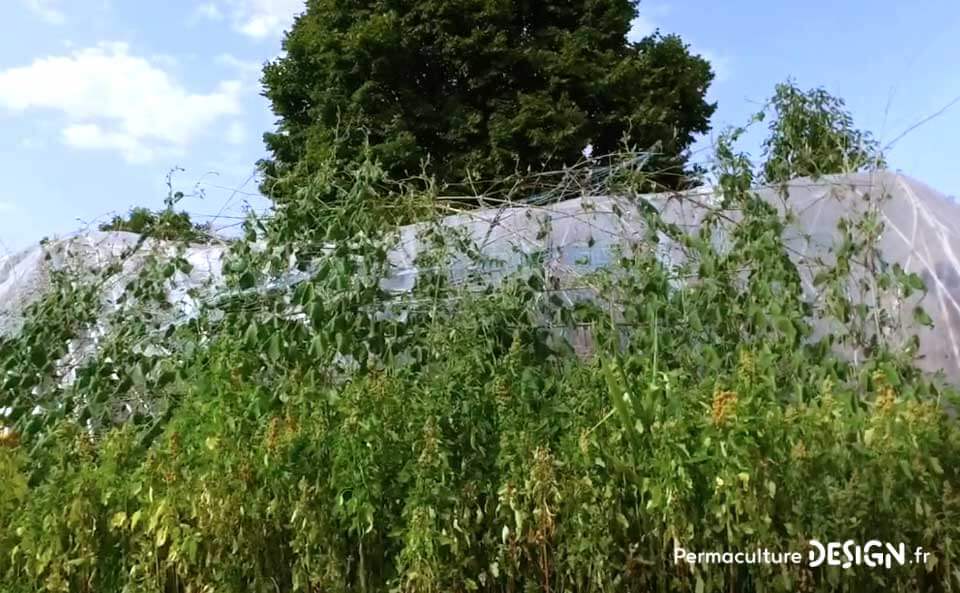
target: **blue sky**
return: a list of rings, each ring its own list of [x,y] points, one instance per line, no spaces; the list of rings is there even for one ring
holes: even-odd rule
[[[145,2],[138,0],[4,0],[0,13],[0,185],[0,255],[45,237],[63,234],[139,205],[159,207],[165,194],[165,174],[176,165],[187,170],[173,178],[179,189],[188,190],[199,182],[206,192],[181,204],[199,220],[219,213],[214,226],[231,225],[248,201],[255,209],[266,205],[255,195],[254,162],[265,154],[259,136],[274,123],[264,98],[259,96],[258,66],[280,53],[280,38],[304,0],[230,0]],[[791,75],[803,87],[821,86],[846,99],[858,126],[872,130],[885,144],[959,97],[960,7],[955,0],[926,0],[914,3],[874,0],[788,2],[763,0],[650,0],[642,2],[634,33],[638,35],[654,30],[679,33],[694,49],[712,61],[718,76],[709,96],[719,103],[713,130],[744,122],[770,95],[774,85]],[[954,165],[960,146],[960,103],[897,141],[889,151],[890,165],[946,193],[960,194],[960,169]],[[755,149],[761,130],[749,136],[747,149]],[[709,146],[710,134],[698,146]]]

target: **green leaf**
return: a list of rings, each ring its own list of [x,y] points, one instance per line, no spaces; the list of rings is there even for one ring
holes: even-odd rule
[[[943,475],[944,471],[939,461],[936,457],[929,457],[929,461],[934,471],[937,475]]]
[[[258,341],[258,327],[255,321],[251,321],[244,334],[244,343],[247,348],[254,349],[257,347]]]
[[[914,320],[921,325],[927,327],[933,327],[933,320],[925,310],[922,307],[918,306],[914,309]]]
[[[238,280],[239,288],[244,290],[252,288],[255,284],[255,278],[252,272],[248,270],[243,273]]]
[[[140,388],[144,388],[146,384],[146,379],[142,370],[139,364],[134,364],[131,366],[130,375],[131,379],[134,385]]]
[[[168,530],[166,526],[163,526],[157,531],[156,536],[156,547],[163,547],[167,540],[168,534]]]
[[[271,360],[275,362],[279,360],[281,356],[280,347],[280,338],[279,333],[276,332],[271,335],[268,348],[268,355]]]
[[[907,277],[907,285],[916,290],[925,290],[926,286],[923,280],[920,276],[915,273],[910,273]]]

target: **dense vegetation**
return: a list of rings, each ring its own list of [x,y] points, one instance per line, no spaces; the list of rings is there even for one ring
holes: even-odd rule
[[[960,432],[945,410],[953,398],[912,367],[915,340],[890,341],[911,317],[923,286],[917,277],[885,264],[875,248],[882,194],[860,201],[838,230],[838,251],[815,274],[821,297],[810,300],[781,239],[788,218],[749,190],[754,168],[734,147],[737,131],[721,139],[715,170],[722,201],[692,234],[665,221],[637,190],[648,185],[642,159],[623,157],[617,167],[568,171],[552,182],[590,195],[613,194],[648,221],[648,242],[615,255],[610,265],[577,281],[595,299],[569,304],[545,264],[554,254],[536,251],[502,281],[455,281],[452,265],[496,266],[457,231],[435,223],[444,190],[405,189],[370,160],[346,169],[331,158],[309,187],[325,196],[248,223],[246,237],[232,246],[226,265],[230,289],[187,324],[157,329],[168,284],[190,268],[182,258],[159,259],[130,284],[93,357],[81,363],[69,383],[55,361],[67,354],[67,341],[90,327],[99,307],[94,287],[110,278],[114,267],[84,279],[64,273],[30,312],[23,333],[0,343],[0,404],[14,410],[0,447],[0,569],[5,591],[787,591],[950,590],[957,586],[954,555],[960,521]],[[904,542],[933,553],[928,563],[883,569],[762,565],[714,568],[673,563],[674,546],[703,551],[749,550],[800,551],[813,539]],[[421,219],[419,273],[410,293],[382,289],[398,222]],[[687,255],[681,267],[665,266],[651,246],[670,241]],[[837,319],[844,330],[814,341],[814,321]],[[289,269],[310,270],[300,283],[280,283]],[[572,327],[591,347],[575,353],[569,340]],[[834,353],[840,348],[859,352],[857,365]]]
[[[364,145],[395,179],[425,173],[443,182],[478,185],[517,171],[553,170],[578,163],[589,144],[595,156],[617,152],[625,147],[657,153],[648,163],[651,181],[674,189],[690,182],[686,153],[696,134],[706,132],[715,106],[704,99],[713,75],[708,62],[692,54],[679,37],[656,34],[634,43],[626,39],[637,8],[634,0],[578,0],[563,2],[491,2],[478,0],[348,3],[331,0],[313,0],[295,23],[283,42],[286,53],[265,67],[263,84],[279,123],[277,131],[264,136],[272,157],[264,163],[267,179],[264,192],[282,203],[313,177],[331,155],[356,163]]]
[[[871,168],[883,162],[875,144],[828,93],[781,85],[770,104],[771,132],[758,167],[735,145],[743,129],[722,135],[711,168],[718,198],[694,230],[664,219],[647,190],[691,184],[687,149],[714,109],[703,98],[713,74],[676,36],[625,41],[635,4],[626,0],[552,3],[441,1],[352,3],[312,0],[285,40],[287,54],[266,67],[264,82],[280,126],[265,138],[272,153],[264,189],[278,205],[272,217],[247,219],[243,236],[226,247],[224,287],[211,296],[195,292],[196,315],[177,319],[170,289],[192,271],[184,249],[205,231],[173,208],[183,195],[171,190],[162,212],[138,209],[103,226],[170,241],[142,241],[102,268],[64,266],[52,272],[49,290],[29,306],[21,332],[0,341],[0,592],[322,592],[947,591],[960,587],[955,551],[960,534],[960,433],[952,416],[957,394],[914,367],[923,283],[877,251],[885,194],[859,196],[837,228],[835,251],[801,271],[783,239],[794,215],[786,198],[780,210],[752,190],[758,182]],[[512,268],[441,217],[481,205],[545,207],[570,197],[617,196],[606,215],[644,219],[645,240],[605,254],[607,264],[577,276],[557,275],[546,226]],[[899,542],[931,553],[927,562],[884,569],[765,565],[711,567],[674,562],[675,546],[695,551],[805,552],[810,539]],[[387,290],[402,225],[417,221],[418,252],[409,290]],[[146,262],[132,280],[120,274],[133,256]],[[588,144],[601,156],[571,168]],[[674,266],[660,257],[665,246],[684,254]],[[801,279],[809,271],[818,295],[804,292]],[[622,146],[644,151],[608,155]]]
[[[176,211],[175,206],[187,196],[181,191],[173,190],[173,174],[183,169],[176,168],[168,172],[166,180],[168,192],[164,200],[164,208],[158,211],[143,207],[132,208],[126,217],[117,215],[98,227],[100,231],[119,231],[135,233],[148,237],[164,240],[185,241],[189,243],[199,243],[208,242],[212,236],[210,226],[193,222],[186,211]],[[203,193],[197,189],[192,195],[196,196]]]
[[[116,215],[108,222],[102,224],[98,227],[100,231],[121,231],[147,235],[158,239],[169,240],[177,240],[184,239],[193,242],[203,242],[210,236],[210,229],[203,225],[192,222],[188,212],[178,212],[168,209],[154,211],[144,207],[134,207],[126,217]]]
[[[769,104],[774,116],[770,124],[770,133],[763,145],[765,160],[762,169],[762,178],[768,182],[781,183],[797,177],[817,177],[834,173],[881,167],[885,164],[879,146],[870,133],[857,129],[842,99],[831,95],[823,88],[802,91],[792,81],[777,85]]]

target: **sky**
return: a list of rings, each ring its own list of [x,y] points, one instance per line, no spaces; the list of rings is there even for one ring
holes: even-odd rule
[[[304,4],[303,0],[229,0],[144,2],[140,0],[0,0],[0,257],[47,237],[60,236],[104,221],[135,206],[162,207],[169,172],[175,189],[191,194],[178,205],[199,221],[212,221],[216,229],[235,226],[247,207],[261,211],[269,204],[256,193],[255,162],[266,155],[260,135],[275,125],[267,103],[260,95],[259,72],[264,62],[280,55],[282,35]],[[912,3],[890,0],[808,0],[801,2],[758,0],[644,0],[630,36],[641,37],[653,31],[678,34],[699,54],[710,60],[717,75],[707,97],[718,104],[711,132],[697,141],[698,154],[705,154],[714,136],[728,126],[744,124],[773,92],[774,85],[791,77],[803,88],[822,87],[845,99],[858,127],[871,130],[888,150],[888,165],[949,195],[960,194],[960,77],[955,69],[960,60],[960,7],[955,0],[927,0]],[[756,156],[763,131],[760,127],[746,136],[744,148]]]

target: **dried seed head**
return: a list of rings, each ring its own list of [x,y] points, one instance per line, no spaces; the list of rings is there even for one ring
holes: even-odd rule
[[[494,381],[494,390],[496,399],[499,404],[504,405],[510,401],[510,385],[508,379],[502,375],[497,375]]]
[[[271,451],[275,450],[278,444],[280,429],[280,422],[279,418],[275,417],[271,419],[269,424],[266,437],[267,443],[267,449]]]
[[[439,450],[439,435],[435,420],[431,417],[425,424],[423,430],[423,447],[420,455],[417,461],[422,465],[427,466],[432,465],[438,454]]]
[[[583,455],[587,455],[589,452],[590,444],[589,435],[589,431],[583,430],[580,435],[578,443],[580,451]]]
[[[821,386],[821,390],[820,394],[822,399],[828,399],[833,397],[834,381],[829,376],[822,381]]]
[[[718,426],[724,425],[730,418],[736,414],[736,410],[738,398],[736,392],[727,390],[722,390],[718,389],[714,391],[712,406],[712,422]]]
[[[740,379],[747,381],[752,380],[756,374],[756,364],[755,359],[752,353],[746,350],[741,350],[738,365],[738,374]]]
[[[896,402],[896,396],[892,387],[886,385],[881,388],[879,395],[877,397],[875,410],[876,414],[883,416],[887,416],[892,413]]]
[[[0,425],[0,447],[16,448],[19,444],[19,437],[12,427],[4,426]]]
[[[807,458],[808,454],[804,441],[800,440],[795,443],[791,449],[791,457],[795,460],[801,460]]]

